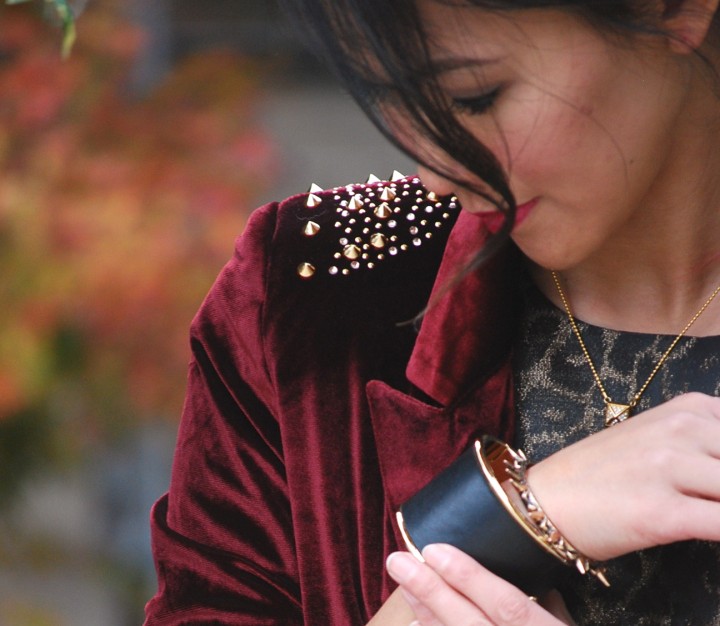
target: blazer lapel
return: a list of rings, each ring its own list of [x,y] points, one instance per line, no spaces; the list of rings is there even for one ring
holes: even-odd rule
[[[508,245],[480,268],[468,274],[458,284],[452,285],[457,276],[487,240],[488,232],[480,216],[462,211],[450,235],[430,299],[430,307],[425,316],[406,371],[408,380],[430,397],[446,406],[451,404],[487,373],[494,371],[510,349],[514,319],[515,289],[511,283],[516,256],[514,246]]]
[[[514,249],[510,246],[477,271],[470,274],[448,291],[447,285],[487,237],[487,230],[477,216],[461,213],[451,233],[431,298],[432,305],[425,317],[406,370],[408,380],[430,398],[428,403],[377,380],[368,382],[366,391],[387,502],[393,512],[463,452],[480,435],[485,433],[511,438],[514,423],[512,381],[509,357],[514,319],[512,315],[513,289],[507,284]]]
[[[367,396],[386,498],[391,508],[395,510],[468,448],[477,437],[485,433],[507,438],[511,436],[513,424],[513,403],[512,380],[509,361],[506,361],[492,376],[466,396],[463,401],[452,407],[433,406],[391,387],[382,381],[370,381],[367,386]]]

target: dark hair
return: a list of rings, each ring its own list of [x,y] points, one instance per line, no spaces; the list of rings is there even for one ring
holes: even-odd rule
[[[416,0],[284,0],[289,9],[308,26],[318,49],[364,111],[386,137],[410,156],[431,169],[478,193],[495,204],[507,217],[503,228],[490,240],[467,269],[477,267],[505,241],[512,227],[515,211],[515,202],[503,170],[493,155],[463,127],[435,81],[425,28],[420,18]],[[645,0],[432,0],[442,4],[477,7],[499,13],[525,9],[552,8],[571,12],[608,37],[634,33],[658,33],[651,21],[653,3]],[[479,187],[468,180],[460,180],[429,154],[423,146],[439,150],[486,184],[487,188]],[[406,131],[413,139],[411,146],[403,138]],[[388,116],[388,102],[395,114]],[[402,118],[402,128],[396,125]]]

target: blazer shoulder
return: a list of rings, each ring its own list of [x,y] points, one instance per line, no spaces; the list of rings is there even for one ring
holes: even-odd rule
[[[273,255],[284,280],[290,279],[303,282],[351,282],[372,280],[405,267],[420,267],[433,256],[439,264],[447,237],[459,211],[459,204],[455,196],[439,197],[425,189],[417,176],[406,177],[396,171],[388,181],[371,176],[366,183],[348,185],[325,190],[313,184],[308,192],[288,198],[278,206]]]

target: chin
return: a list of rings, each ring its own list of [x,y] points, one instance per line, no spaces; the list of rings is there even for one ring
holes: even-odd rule
[[[534,237],[532,241],[523,241],[523,237],[517,237],[514,233],[511,237],[525,257],[534,264],[545,269],[550,270],[562,271],[573,268],[582,261],[582,256],[577,253],[577,251],[560,246],[555,245],[548,247],[546,238],[545,245],[538,242]]]

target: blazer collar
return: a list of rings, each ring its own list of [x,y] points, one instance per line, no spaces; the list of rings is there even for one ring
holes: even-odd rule
[[[425,316],[406,370],[407,380],[444,407],[450,405],[475,384],[495,370],[510,349],[514,289],[509,283],[511,274],[509,270],[516,251],[510,244],[478,270],[468,274],[455,286],[448,288],[458,273],[488,239],[489,233],[481,216],[462,211],[450,235],[430,299],[430,307]]]

